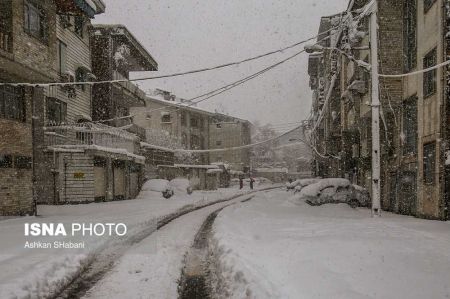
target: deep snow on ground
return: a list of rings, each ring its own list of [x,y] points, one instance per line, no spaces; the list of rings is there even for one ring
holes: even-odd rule
[[[85,240],[89,249],[83,250],[79,249],[65,250],[58,249],[36,250],[24,250],[24,223],[44,223],[100,222],[104,223],[111,222],[123,222],[128,225],[128,237],[150,226],[155,226],[157,220],[166,215],[170,214],[187,206],[196,206],[228,197],[238,193],[249,192],[248,188],[241,190],[231,188],[214,191],[198,191],[190,195],[184,194],[177,194],[169,199],[164,199],[159,192],[147,191],[142,191],[136,200],[61,206],[38,206],[40,217],[26,217],[10,219],[0,221],[0,298],[39,298],[52,294],[76,275],[93,254],[102,250],[102,246],[110,246],[122,240],[115,238],[96,238],[70,237],[71,242]],[[57,240],[61,241],[68,240],[69,237],[58,237]]]
[[[372,218],[368,209],[353,209],[345,204],[312,207],[304,203],[296,204],[288,199],[291,193],[284,191],[270,191],[256,197],[251,201],[226,208],[218,216],[214,225],[213,256],[216,260],[213,264],[221,286],[218,298],[346,298],[450,298],[450,223],[424,220],[386,213],[380,218]]]
[[[231,201],[217,204],[185,215],[173,221],[128,250],[121,258],[112,270],[87,293],[85,298],[99,299],[103,298],[114,299],[131,298],[136,299],[141,298],[170,299],[178,297],[177,291],[178,283],[183,265],[184,254],[189,250],[199,229],[210,213],[233,202],[237,202],[247,197],[242,197]]]

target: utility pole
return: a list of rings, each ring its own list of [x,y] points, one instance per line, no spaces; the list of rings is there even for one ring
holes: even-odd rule
[[[372,217],[379,217],[381,214],[381,205],[380,201],[381,193],[381,185],[380,178],[381,174],[380,131],[380,110],[379,87],[378,55],[378,28],[377,15],[378,9],[377,0],[374,0],[372,10],[370,21],[370,37],[371,59],[371,94],[372,98],[371,102],[372,118]]]

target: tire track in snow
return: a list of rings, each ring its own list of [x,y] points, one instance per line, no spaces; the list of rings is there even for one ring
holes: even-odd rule
[[[111,246],[105,245],[86,259],[75,277],[67,282],[58,293],[48,298],[60,299],[71,298],[80,298],[109,272],[114,266],[117,260],[132,246],[138,243],[155,232],[155,226],[149,226],[126,239],[121,243]],[[239,194],[226,198],[214,201],[198,206],[187,206],[173,213],[167,215],[157,220],[156,230],[159,230],[173,221],[189,213],[215,205],[259,192],[280,188],[282,186],[273,186],[257,190],[250,191],[243,194]]]

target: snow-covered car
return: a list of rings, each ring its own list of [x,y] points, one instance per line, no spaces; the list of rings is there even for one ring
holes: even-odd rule
[[[192,194],[193,190],[191,183],[188,179],[184,178],[175,178],[169,182],[169,186],[173,189],[175,193],[186,194]]]
[[[328,179],[323,179],[313,184],[304,187],[300,192],[300,198],[304,199],[309,204],[315,206],[330,203],[346,203],[353,207],[366,207],[369,205],[370,199],[369,193],[363,188],[351,184],[349,180],[340,178],[332,178]]]
[[[300,192],[303,188],[307,186],[318,182],[319,180],[320,179],[312,178],[310,179],[300,179],[295,181],[291,183],[288,183],[286,184],[287,190],[293,190],[296,192]]]
[[[174,193],[173,188],[169,185],[169,181],[164,179],[151,179],[144,183],[144,184],[142,188],[142,191],[149,192],[155,192],[162,193],[162,194],[164,198],[169,198],[174,195]]]

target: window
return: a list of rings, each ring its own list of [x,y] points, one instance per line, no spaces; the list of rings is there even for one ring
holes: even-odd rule
[[[200,127],[199,126],[199,122],[197,118],[193,117],[191,119],[190,125],[191,123],[191,127],[196,128]]]
[[[84,28],[85,21],[83,16],[75,16],[74,19],[74,32],[79,36],[82,38],[83,38]]]
[[[88,80],[88,76],[87,72],[84,68],[80,67],[78,68],[77,69],[75,73],[76,81],[77,82],[87,82]],[[83,84],[77,86],[80,88],[81,88],[82,91],[85,91],[86,86]]]
[[[424,0],[424,9],[425,13],[431,8],[436,1],[437,0]]]
[[[428,97],[432,95],[436,92],[436,81],[437,73],[436,69],[424,73],[423,82],[423,89],[424,97]],[[424,58],[424,68],[426,69],[435,66],[437,62],[437,53],[436,48],[435,48],[427,54]]]
[[[36,38],[47,43],[48,39],[48,30],[47,17],[44,10],[29,1],[25,0],[24,5],[24,30],[31,35]]]
[[[12,156],[10,155],[6,155],[0,154],[0,168],[12,168]]]
[[[417,132],[418,128],[417,121],[417,97],[414,96],[408,99],[404,102],[403,113],[403,131],[405,140],[404,141],[404,151],[403,149],[404,154],[415,154],[417,151]]]
[[[17,156],[16,155],[14,165],[15,163],[15,168],[22,169],[31,169],[32,167],[32,161],[31,157],[21,156]]]
[[[0,117],[3,118],[21,121],[24,122],[25,120],[25,107],[23,90],[21,88],[9,86],[0,86]]]
[[[47,120],[49,124],[59,125],[65,122],[66,121],[67,111],[67,105],[66,103],[61,101],[54,98],[47,98]]]
[[[58,68],[59,74],[64,74],[66,71],[66,65],[67,49],[67,45],[61,41],[59,40],[58,39],[57,54],[57,58]]]
[[[0,49],[5,51],[12,52],[12,3],[9,1],[0,1]]]
[[[405,71],[409,71],[415,68],[417,63],[417,13],[416,0],[405,0],[403,10],[404,8],[404,33],[403,37],[404,43]]]
[[[217,139],[216,144],[217,146],[221,146],[222,145],[222,141],[218,140]]]
[[[436,145],[433,141],[433,143],[425,144],[423,148],[423,170],[424,182],[427,184],[434,184],[435,180],[435,171],[436,149]]]
[[[181,125],[186,126],[186,114],[185,112],[181,112],[181,118],[180,122],[181,120]]]
[[[170,113],[166,112],[162,115],[161,120],[161,122],[164,123],[170,123],[171,121],[171,117]]]
[[[200,142],[200,138],[196,135],[191,135],[191,148],[194,149],[199,149],[201,147]]]

